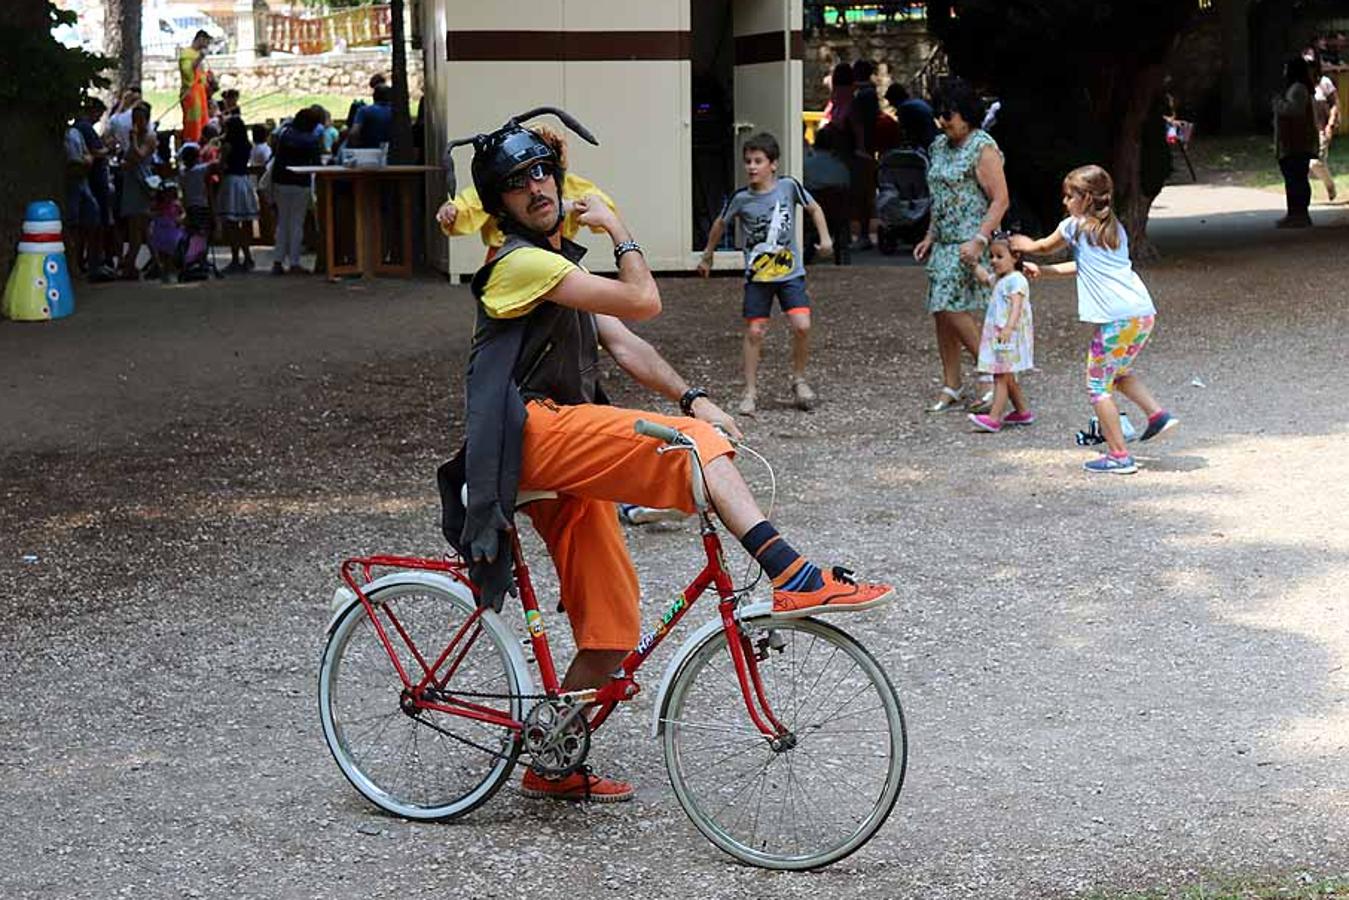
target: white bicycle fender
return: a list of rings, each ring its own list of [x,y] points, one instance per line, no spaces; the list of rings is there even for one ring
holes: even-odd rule
[[[659,737],[663,730],[662,722],[664,718],[668,692],[676,672],[684,661],[709,635],[722,631],[723,625],[719,616],[702,625],[687,637],[666,666],[657,694],[653,710],[652,737]],[[772,610],[772,602],[765,600],[738,608],[735,615],[738,622],[770,614]]]
[[[470,610],[476,605],[476,600],[468,587],[458,580],[437,572],[406,570],[389,573],[361,587],[367,596],[374,591],[392,584],[411,583],[439,589],[456,596],[464,601]],[[531,670],[525,659],[519,639],[496,611],[489,609],[484,611],[481,617],[485,627],[501,637],[512,666],[518,674],[520,694],[527,695],[536,693]],[[332,605],[333,612],[325,632],[330,635],[337,622],[350,606],[360,604],[359,598],[344,584],[334,594]]]

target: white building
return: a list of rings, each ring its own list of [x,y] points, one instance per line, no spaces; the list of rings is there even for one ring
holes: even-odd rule
[[[448,138],[494,130],[510,116],[541,104],[564,107],[597,135],[599,148],[573,137],[569,142],[570,168],[602,186],[615,200],[655,270],[677,271],[695,268],[709,223],[726,195],[744,180],[738,145],[751,134],[766,130],[777,136],[783,151],[778,173],[800,175],[802,147],[801,87],[803,45],[801,0],[427,0],[422,5],[427,108],[430,112],[428,159],[438,159]],[[473,273],[483,261],[483,245],[472,238],[432,241],[427,252],[432,263],[456,277]],[[587,265],[598,272],[614,268],[605,242],[589,235]],[[454,153],[458,184],[470,185],[471,147]],[[717,267],[739,267],[738,253],[719,253]]]

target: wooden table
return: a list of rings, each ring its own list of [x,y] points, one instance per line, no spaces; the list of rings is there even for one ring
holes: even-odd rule
[[[426,172],[440,171],[438,167],[421,165],[388,165],[379,167],[313,166],[292,166],[290,171],[316,176],[318,203],[318,222],[324,240],[323,273],[332,278],[353,275],[372,277],[376,275],[411,276],[412,270],[414,214],[417,188]],[[380,185],[392,185],[398,208],[393,214],[400,232],[396,256],[391,252],[387,261],[379,239],[388,232]],[[346,225],[336,208],[335,189],[340,182],[350,182],[352,189],[352,253],[339,246],[339,226]]]

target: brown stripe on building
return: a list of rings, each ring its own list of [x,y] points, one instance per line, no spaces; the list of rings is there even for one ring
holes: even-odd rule
[[[446,59],[451,62],[506,61],[532,61],[555,62],[578,61],[662,61],[691,59],[691,37],[689,31],[506,31],[473,30],[446,32]]]
[[[790,33],[790,58],[793,60],[804,60],[805,56],[805,43],[803,31],[799,30],[795,30]]]

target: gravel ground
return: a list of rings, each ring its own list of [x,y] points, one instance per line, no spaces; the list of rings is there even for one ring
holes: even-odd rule
[[[639,785],[635,803],[583,809],[524,800],[513,787],[457,825],[416,826],[380,815],[347,785],[326,751],[316,715],[315,676],[338,561],[371,551],[439,553],[433,468],[451,449],[471,307],[465,289],[428,281],[360,286],[243,278],[212,285],[85,288],[79,315],[54,327],[0,323],[0,577],[0,767],[1,896],[18,897],[600,896],[619,891],[654,897],[1052,897],[1110,888],[1181,885],[1207,874],[1341,873],[1349,869],[1349,527],[1342,357],[1345,212],[1321,212],[1327,227],[1294,234],[1268,231],[1270,196],[1245,191],[1251,210],[1219,216],[1228,201],[1201,188],[1168,189],[1154,232],[1168,260],[1144,273],[1163,313],[1142,369],[1153,389],[1185,422],[1172,441],[1140,451],[1146,469],[1134,478],[1087,477],[1071,435],[1088,417],[1079,362],[1087,340],[1066,282],[1035,288],[1038,372],[1025,381],[1040,422],[1004,435],[972,435],[959,415],[924,416],[937,365],[919,269],[814,269],[818,410],[804,415],[787,407],[786,333],[774,330],[759,416],[746,430],[778,470],[777,523],[814,557],[899,583],[899,601],[845,621],[889,669],[907,708],[911,746],[909,778],[890,823],[858,854],[821,873],[782,876],[736,865],[697,834],[674,800],[648,729],[651,690],[601,731],[592,762]],[[737,282],[664,280],[665,315],[641,329],[688,375],[732,404],[738,392]],[[691,529],[664,526],[631,534],[652,617],[694,568],[699,550]],[[644,674],[654,689],[668,645]],[[650,403],[617,381],[619,402]],[[768,482],[749,461],[743,467],[761,492]]]

